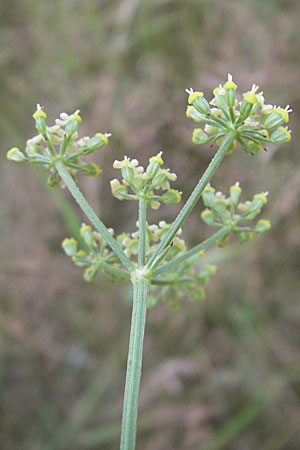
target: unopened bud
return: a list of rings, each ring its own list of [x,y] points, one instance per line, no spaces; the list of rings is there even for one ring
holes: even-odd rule
[[[47,185],[50,187],[55,187],[57,183],[58,179],[58,173],[55,169],[52,173],[51,172],[47,179]]]
[[[261,219],[256,223],[254,230],[255,232],[262,233],[269,230],[271,228],[271,224],[269,220]]]
[[[93,242],[93,236],[91,226],[87,225],[82,225],[80,229],[80,233],[83,238],[85,242],[89,247],[92,246]]]
[[[217,240],[216,243],[218,247],[223,248],[227,246],[229,241],[229,236],[227,235]]]
[[[253,233],[252,231],[244,230],[246,231],[242,231],[237,234],[238,239],[241,243],[245,243],[251,241],[253,238]]]
[[[25,160],[25,156],[24,156],[23,152],[22,152],[16,147],[14,147],[8,151],[6,157],[7,155],[7,159],[11,161],[20,162]]]
[[[80,170],[86,175],[91,176],[97,176],[101,173],[101,169],[99,167],[96,163],[88,163],[90,164],[85,164],[80,166]]]
[[[188,106],[186,111],[186,115],[187,117],[192,119],[196,122],[202,122],[206,121],[206,116],[197,111],[194,106]]]
[[[213,225],[215,221],[214,215],[211,210],[207,209],[206,209],[201,212],[201,219],[208,225]]]
[[[209,114],[210,112],[210,108],[209,104],[206,99],[202,95],[195,98],[194,102],[193,100],[193,105],[199,113],[204,114]]]
[[[170,189],[162,195],[161,201],[166,204],[177,203],[179,203],[181,200],[181,193],[178,191],[174,189]]]
[[[163,165],[163,161],[161,157],[162,152],[159,153],[159,154],[149,159],[149,164],[146,170],[146,173],[148,177],[152,179],[157,173],[161,165]]]
[[[237,205],[239,199],[242,192],[241,186],[240,188],[238,181],[236,184],[230,187],[230,199],[232,203],[232,204]]]
[[[132,167],[127,164],[124,164],[121,168],[121,172],[124,180],[129,181],[129,182],[133,180],[134,176],[134,171]]]
[[[96,133],[94,137],[93,137],[88,141],[87,148],[88,152],[92,152],[105,145],[107,145],[108,141],[108,135],[101,133]]]
[[[84,277],[85,281],[90,282],[92,282],[95,278],[98,272],[99,268],[95,265],[92,265],[85,269],[83,277]]]
[[[69,256],[73,256],[76,254],[77,250],[77,241],[73,238],[66,238],[62,243],[62,247],[65,253]]]
[[[192,139],[193,143],[198,144],[204,144],[208,142],[209,141],[209,137],[201,128],[197,128],[196,130],[195,128],[193,134]]]
[[[285,142],[289,142],[291,139],[291,133],[288,129],[283,127],[284,126],[279,126],[277,130],[276,130],[272,133],[271,138],[272,142],[277,144],[280,143]]]
[[[82,120],[79,114],[75,113],[71,115],[71,118],[67,123],[65,127],[65,129],[68,135],[72,135],[78,130],[79,124]]]
[[[271,112],[273,113],[264,115],[261,122],[267,129],[271,129],[276,128],[281,125],[283,124],[284,120],[282,116],[282,115],[277,112]]]
[[[155,175],[155,176],[152,180],[152,186],[153,188],[157,188],[161,186],[167,179],[167,174],[164,172],[160,172]]]

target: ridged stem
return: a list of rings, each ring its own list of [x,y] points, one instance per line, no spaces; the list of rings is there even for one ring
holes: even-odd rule
[[[75,200],[99,233],[101,234],[111,248],[115,253],[126,268],[130,271],[134,270],[135,267],[125,254],[102,221],[101,221],[87,201],[81,192],[66,168],[62,161],[56,161],[55,166],[60,176],[66,185]]]
[[[193,191],[170,228],[158,246],[147,264],[147,268],[151,270],[155,269],[159,263],[159,256],[165,248],[169,246],[173,238],[194,207],[203,191],[223,159],[231,147],[236,136],[236,131],[232,130],[228,134],[220,146],[218,150]]]
[[[140,384],[142,364],[142,358],[144,334],[146,317],[146,311],[149,281],[143,278],[133,281],[133,304],[130,337],[126,376],[123,410],[121,436],[120,450],[135,450],[138,405],[138,400]]]

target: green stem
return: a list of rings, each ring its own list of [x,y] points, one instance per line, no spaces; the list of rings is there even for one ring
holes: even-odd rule
[[[153,276],[155,277],[172,268],[176,265],[196,254],[200,251],[206,248],[214,243],[219,239],[225,236],[230,232],[231,228],[229,227],[225,227],[220,230],[201,243],[189,250],[179,255],[179,256],[168,263],[161,266],[153,272]]]
[[[133,308],[132,313],[130,337],[125,387],[122,423],[120,450],[135,450],[137,416],[138,408],[138,399],[141,375],[143,343],[146,317],[146,311],[149,281],[143,278],[133,281]]]
[[[138,260],[138,264],[139,268],[143,267],[145,263],[146,239],[146,218],[147,200],[144,198],[140,198],[139,201],[139,241]]]
[[[109,232],[107,228],[104,224],[98,217],[84,197],[65,166],[61,161],[56,161],[55,166],[57,170],[63,181],[64,181],[70,192],[82,210],[86,215],[97,230],[103,237],[107,242],[123,264],[130,272],[136,268],[128,258],[120,247],[118,243]]]
[[[180,212],[170,228],[158,246],[147,264],[148,268],[153,270],[158,264],[157,259],[160,254],[170,243],[181,226],[192,210],[206,186],[228,151],[231,147],[233,142],[236,137],[236,131],[232,130],[227,135],[223,142],[196,186],[194,190]]]
[[[97,263],[97,265],[100,269],[101,268],[106,271],[106,272],[116,276],[117,277],[123,279],[127,279],[127,281],[130,277],[130,273],[128,273],[128,271],[123,270],[113,266],[101,260]]]

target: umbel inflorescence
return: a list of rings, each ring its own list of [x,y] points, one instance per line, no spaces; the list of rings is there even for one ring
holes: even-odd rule
[[[254,155],[270,143],[279,144],[290,140],[291,134],[286,125],[291,111],[289,107],[283,108],[266,104],[263,95],[255,85],[238,99],[236,95],[237,86],[229,75],[226,83],[215,88],[211,102],[206,100],[202,92],[189,90],[187,116],[204,125],[204,129],[195,128],[192,141],[197,144],[216,143],[219,147],[197,184],[172,223],[161,220],[155,225],[147,220],[147,206],[157,209],[162,205],[181,202],[181,192],[173,188],[170,183],[176,181],[177,176],[163,165],[162,152],[150,158],[145,168],[139,164],[138,160],[127,157],[114,163],[114,168],[120,171],[120,177],[111,180],[112,194],[120,201],[133,200],[138,202],[138,218],[136,230],[115,235],[114,230],[108,228],[95,213],[77,186],[76,174],[80,172],[86,175],[98,176],[101,171],[96,164],[85,162],[85,157],[108,143],[109,134],[98,133],[92,137],[79,138],[78,129],[81,119],[77,110],[71,116],[63,112],[52,127],[46,125],[46,114],[39,105],[34,115],[38,135],[28,140],[24,152],[14,146],[7,154],[7,158],[17,162],[22,161],[43,166],[50,171],[47,184],[53,188],[61,178],[61,185],[66,186],[94,227],[84,224],[80,227],[81,245],[73,238],[66,238],[62,244],[64,250],[77,266],[84,267],[84,279],[89,282],[94,280],[100,269],[113,281],[132,282],[133,290],[132,315],[122,421],[120,450],[135,450],[138,398],[141,373],[143,345],[147,306],[151,308],[161,301],[168,299],[170,307],[176,309],[184,297],[194,300],[202,300],[205,296],[204,286],[216,272],[216,266],[206,263],[203,257],[205,249],[215,243],[221,248],[227,246],[230,234],[241,243],[250,241],[255,234],[262,233],[270,228],[270,221],[256,218],[267,201],[267,192],[257,193],[251,200],[240,201],[242,191],[238,182],[232,185],[227,196],[210,185],[210,180],[224,158],[239,144],[247,154]],[[182,236],[182,226],[201,196],[206,209],[201,212],[201,219],[215,230],[214,234],[189,250]]]
[[[291,133],[286,126],[291,110],[288,106],[284,108],[265,104],[263,93],[258,91],[258,86],[253,85],[250,91],[243,93],[239,101],[236,95],[237,86],[232,79],[232,75],[228,75],[228,80],[214,89],[212,101],[205,100],[203,92],[188,90],[187,116],[204,125],[204,129],[196,128],[193,133],[193,142],[197,144],[211,143],[221,145],[229,133],[234,133],[225,154],[231,153],[239,143],[246,153],[254,155],[269,143],[280,143],[290,141]],[[145,220],[143,226],[145,262],[152,261],[147,273],[153,291],[148,300],[148,306],[154,306],[161,300],[168,298],[172,308],[178,307],[180,298],[202,299],[206,296],[203,287],[216,272],[216,267],[201,262],[205,247],[200,245],[188,251],[185,241],[181,238],[182,230],[178,226],[168,246],[159,251],[172,227],[163,220],[156,224],[150,224]],[[46,125],[47,115],[38,104],[34,117],[38,134],[27,141],[24,152],[14,147],[7,154],[8,159],[42,165],[49,170],[48,185],[55,186],[59,176],[59,168],[58,163],[62,163],[74,181],[76,172],[96,176],[100,174],[100,168],[94,163],[86,163],[83,158],[108,143],[109,133],[97,133],[91,138],[87,137],[79,138],[78,129],[81,119],[78,109],[71,116],[63,112],[51,127]],[[106,235],[83,223],[80,232],[85,245],[82,249],[74,238],[66,238],[62,244],[65,253],[70,256],[76,265],[84,267],[84,280],[93,281],[100,269],[114,281],[130,281],[130,271],[123,270],[124,258],[130,260],[131,268],[138,267],[139,261],[140,230],[141,224],[137,221],[137,230],[131,233],[124,232],[115,236],[114,230],[106,228]],[[202,220],[217,231],[210,243],[216,242],[219,247],[225,247],[228,243],[230,233],[242,243],[250,241],[255,233],[262,233],[270,228],[270,221],[263,219],[256,221],[256,217],[266,202],[268,193],[258,193],[251,200],[240,202],[241,188],[238,183],[231,185],[228,196],[215,190],[208,182],[202,190],[201,194],[205,208],[201,213]],[[170,187],[170,183],[176,181],[177,175],[164,166],[162,151],[150,158],[147,167],[141,166],[137,160],[125,156],[123,160],[114,162],[113,167],[120,171],[121,179],[115,178],[110,182],[113,196],[120,200],[135,200],[156,210],[162,204],[181,203],[181,191]],[[112,241],[124,256],[123,260],[111,247]],[[63,179],[62,186],[67,182]]]
[[[51,126],[46,125],[47,114],[38,103],[37,109],[33,115],[37,129],[39,133],[35,136],[27,140],[24,153],[14,146],[7,154],[8,159],[18,162],[23,161],[44,166],[50,173],[47,182],[50,187],[54,187],[58,179],[58,173],[54,163],[61,161],[75,180],[75,175],[78,171],[91,176],[98,176],[101,171],[96,163],[82,163],[82,157],[94,152],[101,147],[108,143],[109,133],[97,133],[92,138],[86,137],[78,138],[78,129],[79,125],[82,120],[79,114],[79,109],[70,115],[64,112],[55,120],[55,124]]]
[[[285,125],[289,120],[289,113],[292,111],[289,106],[284,108],[266,104],[264,99],[263,92],[258,92],[259,86],[253,84],[251,90],[242,94],[242,100],[238,101],[236,94],[237,85],[233,81],[229,73],[227,82],[222,86],[221,84],[213,90],[213,98],[209,103],[205,98],[203,92],[188,89],[188,105],[186,114],[196,122],[201,122],[205,124],[204,129],[200,128],[195,129],[193,135],[193,142],[197,144],[212,143],[217,142],[219,145],[230,130],[236,130],[236,137],[228,153],[232,152],[235,148],[238,142],[247,154],[254,155],[262,149],[269,143],[278,144],[278,143],[287,142],[291,139],[291,133]]]

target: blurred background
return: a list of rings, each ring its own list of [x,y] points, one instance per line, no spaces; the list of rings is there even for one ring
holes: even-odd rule
[[[212,88],[226,80],[228,72],[233,74],[241,92],[251,88],[252,83],[260,84],[268,103],[293,106],[290,127],[293,131],[293,140],[281,147],[270,146],[269,151],[252,158],[239,149],[226,159],[213,179],[213,185],[226,192],[239,179],[245,200],[260,191],[271,191],[262,217],[272,219],[272,230],[247,245],[233,244],[225,250],[211,249],[210,259],[218,264],[218,272],[207,288],[207,299],[200,304],[186,300],[177,311],[171,312],[165,303],[148,312],[140,403],[137,449],[149,450],[298,450],[300,443],[300,356],[299,352],[300,226],[299,204],[300,182],[299,129],[300,81],[300,2],[296,0],[55,0],[40,2],[33,0],[1,0],[0,7],[0,123],[1,141],[0,180],[1,250],[0,339],[0,450],[98,450],[118,449],[131,309],[130,288],[114,284],[100,275],[92,285],[83,281],[82,272],[62,253],[61,242],[66,236],[76,235],[80,223],[85,219],[66,191],[46,188],[44,171],[6,161],[5,152],[12,146],[24,147],[25,140],[35,134],[32,116],[37,102],[45,106],[50,123],[62,111],[72,112],[79,107],[83,119],[81,135],[92,135],[97,131],[113,133],[109,146],[93,155],[104,171],[99,179],[79,177],[81,188],[105,223],[120,232],[134,230],[136,205],[117,201],[111,196],[109,182],[116,174],[111,163],[127,154],[145,164],[150,156],[163,149],[166,166],[180,175],[174,186],[183,191],[186,199],[213,154],[212,149],[193,145],[190,140],[195,123],[185,117],[187,86],[205,92],[209,99]],[[200,203],[184,227],[184,236],[189,245],[194,245],[213,232],[200,222]],[[150,213],[149,222],[173,219],[178,209],[178,205]]]

